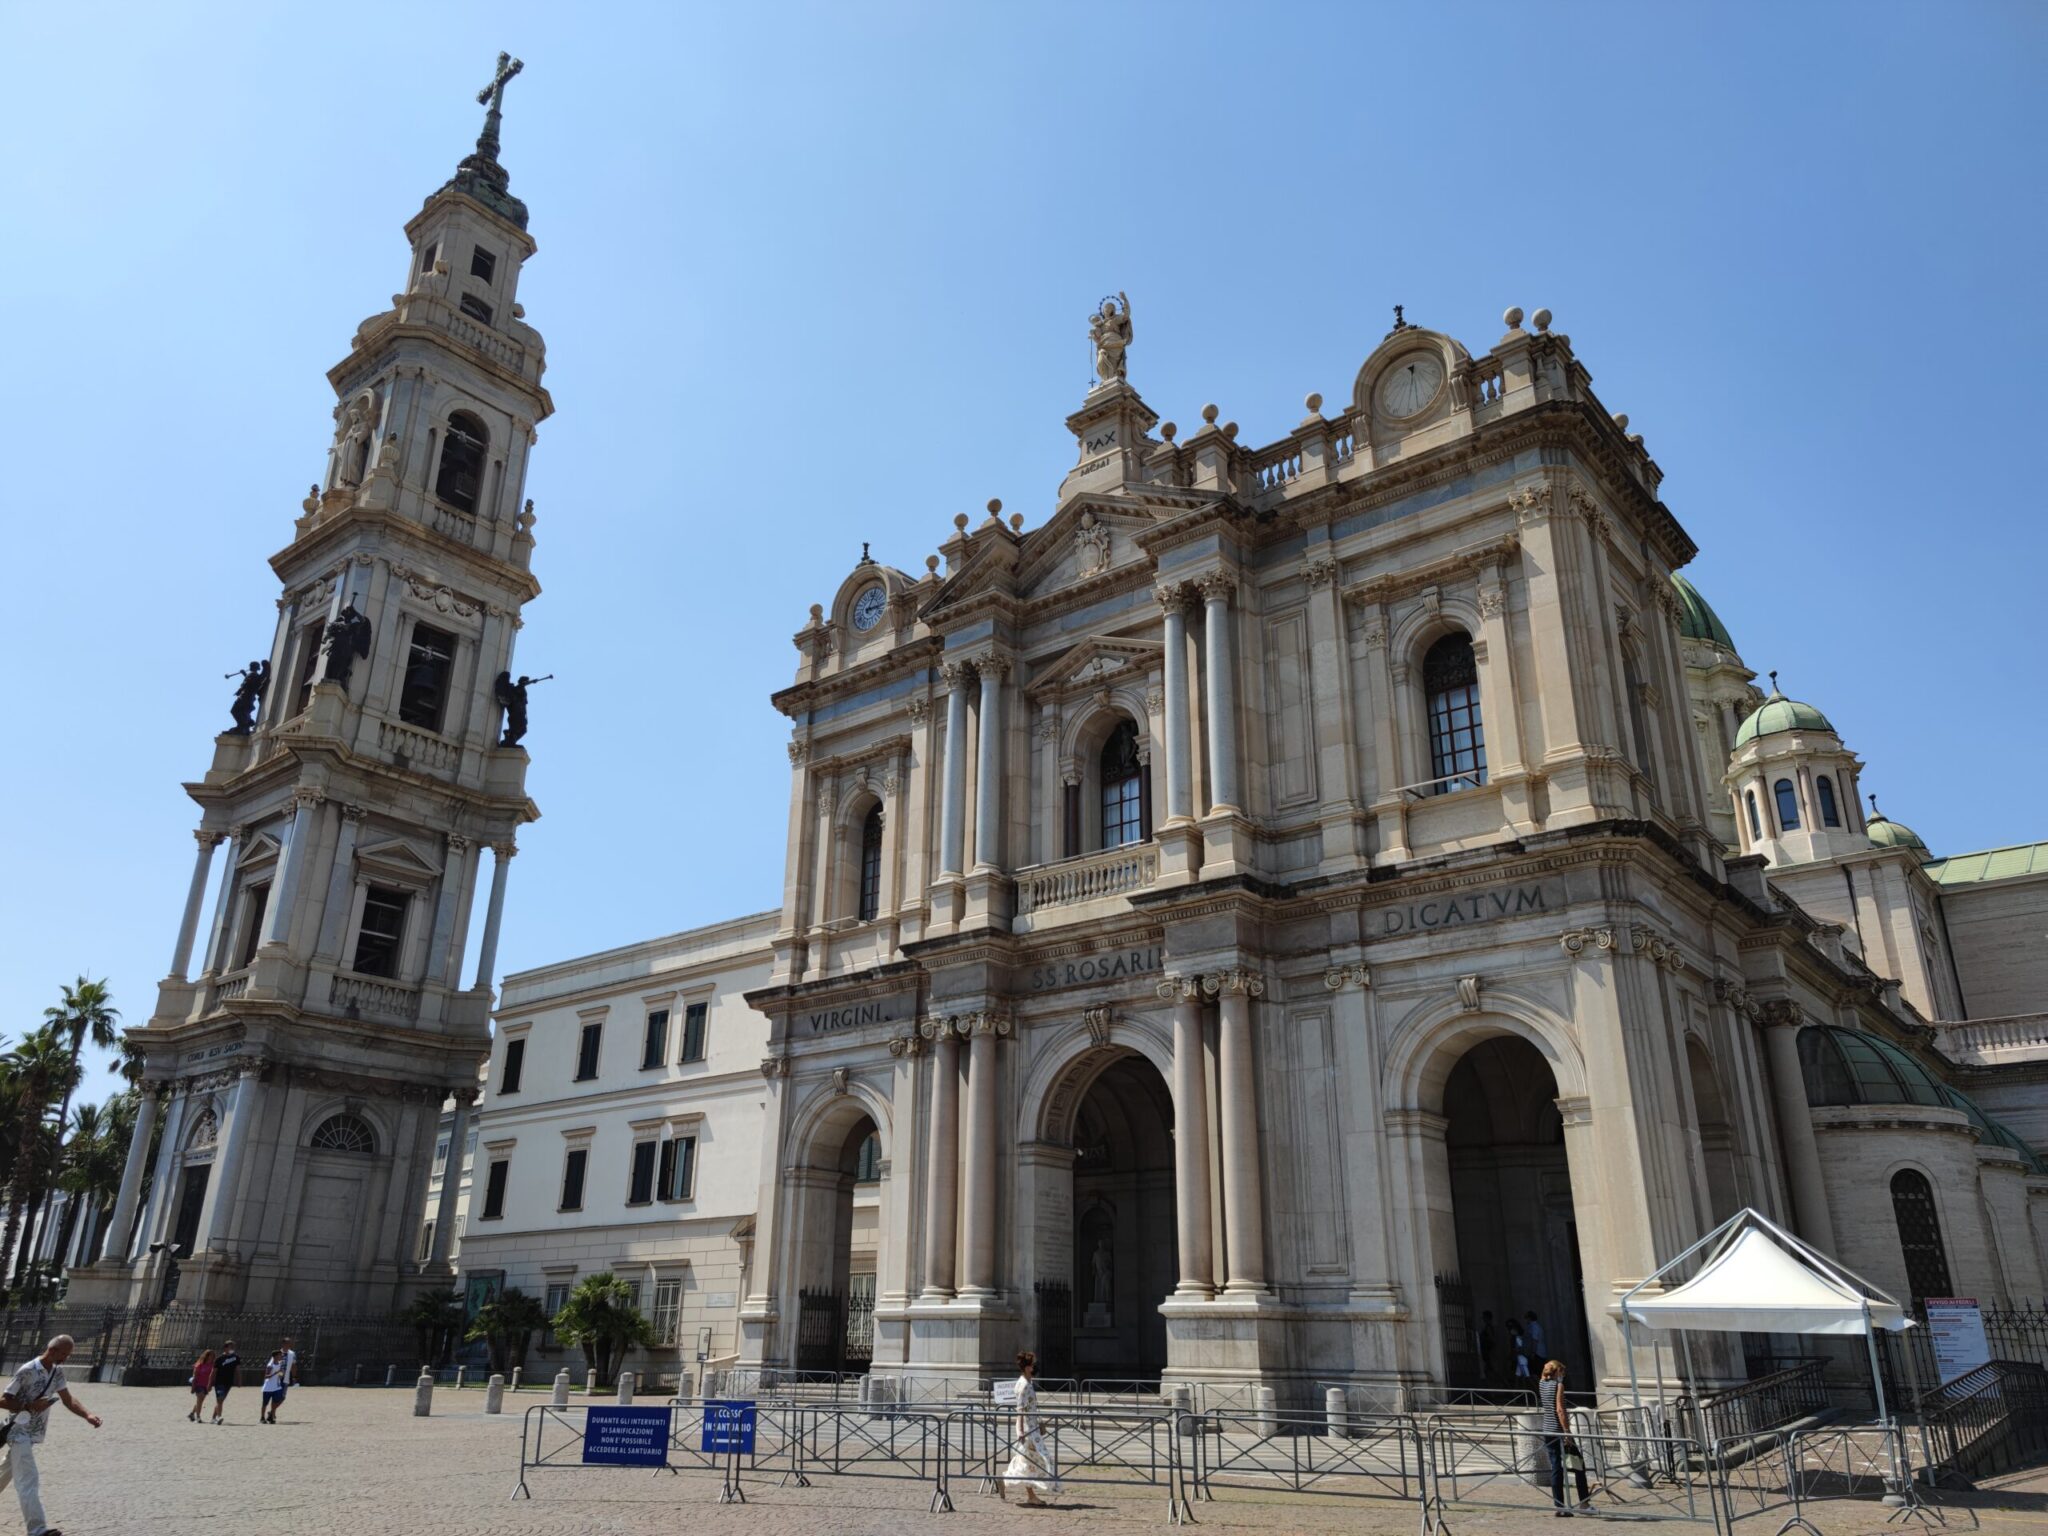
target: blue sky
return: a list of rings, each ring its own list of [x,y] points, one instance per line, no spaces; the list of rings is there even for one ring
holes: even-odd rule
[[[1162,415],[1188,424],[1211,399],[1257,443],[1289,430],[1309,389],[1341,400],[1395,305],[1483,350],[1509,304],[1552,308],[1610,409],[1628,412],[1665,472],[1664,499],[1702,548],[1691,570],[1753,664],[1833,716],[1888,811],[1945,853],[2045,837],[2040,621],[2044,306],[2040,303],[2048,9],[2029,5],[821,6],[24,6],[0,12],[4,504],[15,577],[2,628],[10,828],[0,1034],[17,1038],[74,974],[107,975],[131,1023],[146,1019],[174,940],[198,815],[178,786],[204,771],[231,692],[219,676],[269,645],[278,550],[331,434],[326,371],[405,277],[402,225],[474,141],[479,88],[501,46],[527,62],[509,93],[503,152],[541,248],[521,284],[557,405],[533,460],[541,600],[528,608],[521,667],[559,677],[534,693],[530,789],[544,811],[514,867],[502,959],[515,969],[776,904],[782,875],[787,727],[766,702],[794,673],[793,633],[871,539],[877,556],[910,570],[990,495],[1038,523],[1074,450],[1062,423],[1089,383],[1084,318],[1101,293],[1128,289],[1136,307],[1131,379]]]

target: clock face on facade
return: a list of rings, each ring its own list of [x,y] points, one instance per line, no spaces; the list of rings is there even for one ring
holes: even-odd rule
[[[861,592],[852,606],[851,619],[856,630],[863,632],[871,631],[880,620],[886,605],[885,589],[880,585],[874,585]]]
[[[1399,359],[1381,378],[1377,392],[1380,407],[1387,416],[1399,419],[1414,415],[1432,401],[1443,381],[1443,370],[1439,359],[1425,352]]]

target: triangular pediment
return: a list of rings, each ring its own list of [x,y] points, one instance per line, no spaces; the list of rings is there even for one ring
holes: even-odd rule
[[[384,876],[410,882],[425,883],[439,876],[441,868],[424,857],[409,844],[399,840],[387,841],[358,847],[355,858],[362,865]]]
[[[1026,597],[1043,597],[1092,580],[1112,570],[1146,559],[1136,538],[1158,519],[1144,504],[1093,497],[1070,503],[1030,536],[1019,553],[1017,590]]]
[[[1034,678],[1024,692],[1033,699],[1056,698],[1142,678],[1160,663],[1164,647],[1158,642],[1118,637],[1095,637],[1081,642],[1052,662],[1036,668]]]

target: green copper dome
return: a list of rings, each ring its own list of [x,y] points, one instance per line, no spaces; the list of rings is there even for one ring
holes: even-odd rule
[[[1679,627],[1682,637],[1713,644],[1732,653],[1736,651],[1736,647],[1726,627],[1712,608],[1685,577],[1675,574],[1670,578],[1681,603]]]
[[[1927,846],[1917,833],[1908,827],[1884,817],[1873,808],[1873,814],[1866,822],[1866,832],[1872,843],[1879,847],[1912,849],[1924,853],[1928,852]]]
[[[1820,710],[1810,704],[1790,699],[1775,687],[1761,707],[1743,721],[1736,734],[1734,745],[1738,749],[1761,736],[1792,730],[1824,731],[1833,734],[1834,727]]]
[[[1873,1034],[1836,1025],[1808,1025],[1798,1032],[1798,1047],[1807,1101],[1810,1106],[1858,1106],[1872,1104],[1914,1104],[1960,1110],[1972,1121],[1983,1143],[2000,1146],[2017,1155],[2035,1173],[2048,1171],[2048,1164],[2012,1129],[1986,1115],[1972,1099],[1945,1084],[1905,1050]]]

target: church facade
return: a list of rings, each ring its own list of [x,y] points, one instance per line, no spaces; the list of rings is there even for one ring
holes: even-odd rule
[[[1111,302],[1094,320],[1100,380],[1068,422],[1078,450],[1045,522],[964,516],[919,573],[863,560],[796,634],[798,678],[774,698],[793,726],[785,891],[770,983],[751,998],[768,1020],[766,1153],[740,1337],[748,1361],[834,1367],[856,1148],[882,1147],[873,1369],[973,1377],[1035,1347],[1050,1375],[1256,1382],[1317,1402],[1316,1383],[1480,1385],[1482,1324],[1535,1312],[1577,1380],[1625,1378],[1615,1298],[1739,1207],[1755,1206],[1899,1293],[2039,1297],[2048,1242],[2042,953],[1997,946],[1995,985],[1940,920],[1962,894],[1908,833],[1860,809],[1857,761],[1817,710],[1760,689],[1713,611],[1677,574],[1696,547],[1658,494],[1661,472],[1546,314],[1514,311],[1486,353],[1398,318],[1332,411],[1316,396],[1286,439],[1250,449],[1213,406],[1184,437],[1128,384],[1129,307]],[[2048,862],[1977,893],[1988,922],[2021,932],[2048,910]],[[1996,999],[1997,1021],[1963,1026],[1970,993]]]
[[[205,776],[185,787],[199,807],[198,851],[168,973],[149,1021],[128,1036],[141,1053],[145,1096],[102,1256],[70,1274],[73,1302],[326,1310],[388,1317],[413,1290],[447,1283],[459,1177],[441,1179],[433,1246],[416,1250],[446,1100],[468,1110],[487,1049],[497,939],[517,830],[539,814],[525,793],[524,692],[509,676],[522,607],[540,592],[531,570],[533,513],[521,494],[536,425],[550,413],[542,338],[524,322],[517,281],[535,247],[498,155],[502,87],[518,67],[501,58],[478,147],[408,224],[405,279],[390,308],[366,320],[329,376],[338,401],[324,472],[271,564],[281,586],[267,658],[251,664]],[[461,974],[487,850],[492,860],[477,974]]]

